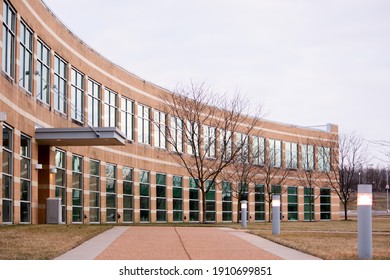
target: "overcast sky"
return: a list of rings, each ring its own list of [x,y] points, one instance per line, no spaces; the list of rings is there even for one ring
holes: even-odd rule
[[[79,0],[44,0],[53,13],[75,34],[88,45],[107,58],[132,73],[159,86],[172,90],[180,83],[187,84],[191,81],[204,82],[216,91],[233,93],[237,91],[251,99],[253,104],[262,104],[268,114],[267,119],[304,126],[314,126],[329,123],[338,124],[341,132],[353,131],[370,140],[390,140],[390,0],[380,0],[230,0],[129,0],[95,1]]]

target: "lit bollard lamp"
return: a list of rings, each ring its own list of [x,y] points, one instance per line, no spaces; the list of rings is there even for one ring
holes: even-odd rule
[[[241,225],[243,228],[247,228],[247,201],[245,200],[241,200]]]
[[[365,184],[363,185],[358,185],[357,203],[358,211],[358,259],[372,259],[372,197],[372,185]]]
[[[275,235],[279,235],[280,233],[280,206],[281,204],[280,199],[280,195],[273,195],[272,198],[272,234]]]

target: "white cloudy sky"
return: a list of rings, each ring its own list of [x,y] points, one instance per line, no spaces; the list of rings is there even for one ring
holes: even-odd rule
[[[268,119],[305,126],[338,123],[340,131],[354,131],[370,140],[390,140],[390,1],[386,0],[233,0],[114,0],[110,1],[94,0],[43,0],[58,18],[72,31],[95,50],[122,67],[146,80],[170,90],[174,89],[178,83],[205,82],[216,91],[233,93],[239,91],[251,99],[253,104],[263,104]]]

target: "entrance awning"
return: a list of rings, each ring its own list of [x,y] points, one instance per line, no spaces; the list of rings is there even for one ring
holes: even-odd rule
[[[126,137],[118,128],[114,127],[78,127],[74,128],[36,128],[35,135],[36,140],[39,145],[62,146],[96,146],[125,145],[126,141]]]

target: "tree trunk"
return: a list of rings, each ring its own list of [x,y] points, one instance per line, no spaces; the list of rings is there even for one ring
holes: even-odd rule
[[[201,217],[202,215],[201,223],[206,223],[206,194],[203,189],[201,189],[202,199],[202,210]]]
[[[345,214],[344,219],[344,220],[348,220],[348,216],[347,203],[343,203],[344,209],[344,216]]]

